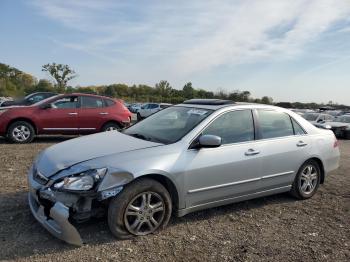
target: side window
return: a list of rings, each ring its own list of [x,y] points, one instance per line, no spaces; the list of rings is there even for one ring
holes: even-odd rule
[[[326,117],[327,122],[328,121],[332,121],[333,120],[333,116],[329,116],[331,115],[327,116]]]
[[[234,111],[226,113],[216,119],[204,130],[203,134],[207,134],[214,135],[218,136],[222,138],[222,144],[228,144],[241,142],[250,141],[254,140],[254,126],[252,114],[251,110],[237,110],[239,111]]]
[[[289,115],[285,113],[271,110],[258,110],[258,114],[260,130],[262,139],[274,138],[279,137],[290,136],[294,135],[294,133],[292,123]]]
[[[167,108],[171,105],[160,105],[160,108],[163,109]]]
[[[36,103],[44,99],[45,98],[44,95],[36,95],[31,97],[27,100],[32,104]]]
[[[109,107],[115,105],[115,102],[109,99],[105,99],[105,103],[107,107]]]
[[[51,104],[52,108],[63,109],[67,109],[78,108],[78,97],[77,97],[71,96],[73,97],[64,97],[57,100]]]
[[[158,104],[150,104],[149,107],[149,109],[154,109],[158,108]]]
[[[297,135],[302,135],[306,134],[306,133],[302,127],[301,127],[299,123],[298,123],[292,118],[291,117],[292,121],[292,122],[294,130],[294,134]]]
[[[86,96],[82,96],[81,98],[81,102],[82,108],[100,108],[104,107],[103,100],[100,98]]]

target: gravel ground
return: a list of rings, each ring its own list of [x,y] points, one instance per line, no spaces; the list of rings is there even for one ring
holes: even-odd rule
[[[157,234],[125,241],[116,241],[109,231],[106,219],[94,220],[78,226],[85,243],[81,248],[72,247],[53,237],[34,220],[28,208],[26,197],[27,190],[26,173],[36,155],[43,149],[68,138],[41,138],[28,145],[11,145],[0,139],[0,260],[63,261],[125,261],[273,261],[350,261],[350,141],[339,141],[342,153],[341,167],[327,177],[326,182],[312,199],[305,201],[297,201],[286,194],[272,196],[190,214],[182,218],[173,217],[167,229]]]

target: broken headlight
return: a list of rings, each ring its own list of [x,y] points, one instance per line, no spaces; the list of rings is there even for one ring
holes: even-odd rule
[[[100,169],[93,169],[80,173],[79,174],[66,177],[62,180],[54,184],[54,188],[57,189],[69,190],[76,191],[86,191],[91,189],[94,187],[95,183],[99,181],[106,174],[107,170],[107,168],[102,168]]]

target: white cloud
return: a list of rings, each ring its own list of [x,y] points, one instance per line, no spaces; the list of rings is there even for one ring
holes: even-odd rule
[[[35,0],[34,4],[42,14],[66,27],[76,31],[80,38],[79,40],[65,39],[58,39],[56,43],[63,43],[65,47],[83,51],[110,62],[117,61],[126,61],[144,64],[165,70],[170,70],[182,75],[206,71],[222,65],[233,65],[245,63],[293,58],[302,52],[305,45],[315,40],[337,23],[346,22],[350,14],[350,1],[344,0],[288,0],[206,1],[195,0],[191,1],[89,1],[83,0],[69,1],[51,0],[53,1]],[[347,30],[341,28],[337,30]]]

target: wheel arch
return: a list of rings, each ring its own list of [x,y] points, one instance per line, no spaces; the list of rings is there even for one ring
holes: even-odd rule
[[[36,136],[38,133],[38,129],[36,124],[35,123],[35,122],[28,118],[23,117],[19,117],[19,118],[12,119],[8,124],[6,128],[6,134],[7,134],[11,125],[16,122],[21,121],[27,122],[33,126],[35,133]]]
[[[121,123],[116,120],[108,120],[104,122],[101,126],[99,131],[102,131],[105,126],[111,123],[113,124],[117,124],[121,129],[123,127]]]
[[[173,210],[177,210],[179,207],[179,194],[177,188],[175,184],[171,179],[166,176],[153,173],[155,174],[149,174],[143,175],[135,179],[136,180],[144,178],[149,178],[154,180],[158,182],[164,186],[168,191],[171,197],[173,204]]]

